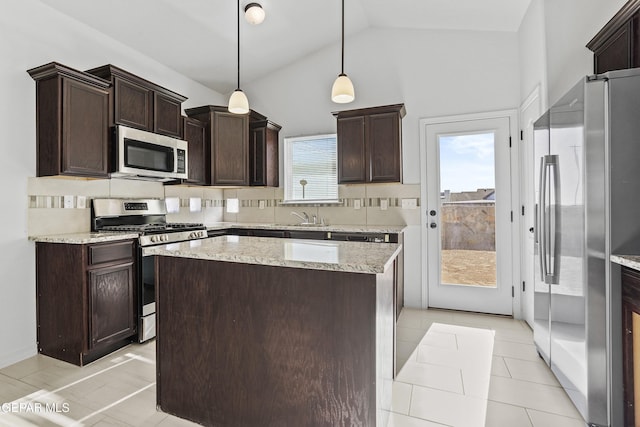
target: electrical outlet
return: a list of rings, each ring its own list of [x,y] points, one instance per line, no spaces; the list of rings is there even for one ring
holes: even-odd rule
[[[265,209],[265,201],[263,200],[259,200],[259,209]]]
[[[354,209],[357,210],[361,209],[361,200],[359,199],[355,199],[354,202]]]
[[[66,209],[70,209],[74,208],[74,196],[70,195],[65,195],[63,198],[64,202],[63,203],[63,207]]]
[[[402,209],[417,209],[417,199],[413,198],[409,198],[411,199],[402,199]]]
[[[383,210],[387,210],[388,208],[388,199],[381,199],[380,202],[380,209]]]
[[[76,207],[79,209],[85,209],[86,207],[86,196],[77,196],[76,199]]]

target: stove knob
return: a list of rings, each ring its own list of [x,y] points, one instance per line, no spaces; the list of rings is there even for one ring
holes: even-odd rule
[[[151,236],[150,239],[151,242],[154,243],[158,241],[157,238],[157,236]]]
[[[165,242],[169,240],[169,236],[167,235],[162,235],[162,238],[161,236],[162,241],[166,241]]]

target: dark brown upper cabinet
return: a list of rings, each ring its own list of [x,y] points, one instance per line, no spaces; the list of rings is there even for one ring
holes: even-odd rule
[[[49,176],[62,175],[107,178],[109,170],[108,148],[109,144],[109,120],[110,82],[86,73],[53,62],[27,71],[36,82],[36,100],[37,176]]]
[[[112,124],[119,124],[178,138],[182,138],[182,124],[181,105],[187,98],[174,92],[139,77],[110,64],[89,70],[87,72],[112,82],[114,89],[114,94],[112,102]]]
[[[229,112],[226,106],[213,106],[209,105],[185,110],[188,117],[198,120],[205,124],[205,143],[207,147],[208,155],[206,175],[206,185],[233,185],[248,186],[250,181],[249,176],[249,114],[240,115]]]
[[[207,181],[206,173],[210,161],[207,148],[206,139],[206,128],[205,124],[198,120],[184,116],[184,126],[183,124],[184,133],[183,137],[188,142],[188,179],[183,182],[190,184],[205,185]]]
[[[337,120],[337,133],[338,183],[345,183],[402,182],[402,131],[401,120],[406,114],[404,104],[391,105],[343,111],[333,113]]]
[[[586,46],[594,53],[594,73],[598,74],[610,71],[640,67],[640,0],[630,0],[620,10],[598,33]]]
[[[250,124],[249,143],[250,153],[249,157],[250,161],[250,185],[255,186],[266,186],[279,187],[279,150],[278,150],[280,126],[270,121],[264,116],[252,111],[250,114]]]

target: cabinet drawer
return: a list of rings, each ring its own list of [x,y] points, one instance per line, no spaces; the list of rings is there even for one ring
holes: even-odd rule
[[[88,247],[89,253],[89,265],[99,264],[123,260],[132,259],[134,254],[134,241],[122,241],[124,242],[104,243],[106,244],[91,245]]]

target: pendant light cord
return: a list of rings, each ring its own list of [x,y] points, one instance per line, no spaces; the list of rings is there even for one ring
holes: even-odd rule
[[[344,32],[344,0],[342,0],[342,34],[341,63],[341,74],[344,75],[344,37],[345,39]]]
[[[237,3],[237,66],[237,90],[240,90],[240,0],[238,0]]]

